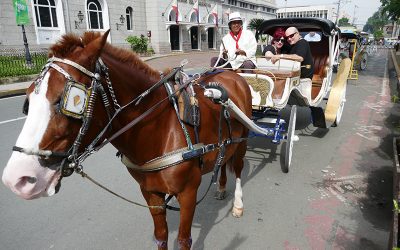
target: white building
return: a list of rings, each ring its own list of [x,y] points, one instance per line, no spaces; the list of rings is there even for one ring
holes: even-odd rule
[[[138,36],[143,35],[149,37],[150,44],[156,53],[167,53],[174,51],[209,50],[218,48],[221,35],[227,34],[227,13],[239,11],[247,22],[253,18],[268,19],[275,18],[277,8],[274,0],[199,0],[199,19],[197,19],[196,13],[193,8],[195,0],[176,0],[178,12],[172,5],[173,0],[41,0],[27,0],[30,23],[24,26],[30,48],[47,48],[65,33],[82,33],[86,31],[98,31],[102,32],[111,29],[109,40],[112,44],[126,47],[130,46],[125,40],[129,35]],[[0,6],[0,49],[23,48],[23,42],[21,28],[17,26],[14,12],[11,0],[5,1],[1,0]],[[212,15],[213,9],[217,15]]]
[[[277,14],[277,18],[282,18],[289,17],[287,18],[296,17],[315,17],[324,18],[330,20],[334,22],[336,21],[336,6],[334,5],[312,5],[308,6],[297,6],[293,7],[279,8],[276,13]]]

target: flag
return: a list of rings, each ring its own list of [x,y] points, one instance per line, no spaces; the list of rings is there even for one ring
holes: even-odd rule
[[[218,27],[218,12],[217,5],[216,3],[213,9],[212,8],[211,14],[214,16],[215,22],[216,27]]]
[[[17,25],[20,25],[29,24],[28,8],[27,4],[25,0],[13,0],[14,11],[15,11]]]
[[[197,19],[197,23],[199,23],[199,5],[198,0],[194,3],[193,8],[193,10],[196,14]]]
[[[177,0],[173,0],[171,5],[173,10],[175,11],[176,16],[176,20],[175,20],[177,24],[179,23],[178,16],[179,18],[179,13]]]

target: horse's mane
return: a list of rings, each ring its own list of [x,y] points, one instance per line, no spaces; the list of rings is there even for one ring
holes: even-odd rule
[[[53,56],[64,58],[71,54],[77,47],[83,48],[92,41],[101,36],[101,33],[97,32],[85,32],[82,38],[74,34],[69,34],[63,35],[61,39],[56,43],[50,47],[49,57]],[[108,43],[106,43],[103,49],[102,53],[106,54],[119,61],[123,63],[128,64],[133,68],[140,70],[143,70],[145,74],[150,75],[156,77],[160,74],[146,64],[132,51],[126,49],[115,47]]]

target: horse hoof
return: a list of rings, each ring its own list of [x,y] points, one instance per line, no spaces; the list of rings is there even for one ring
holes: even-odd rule
[[[238,218],[242,217],[243,213],[243,208],[239,208],[233,207],[232,211],[232,215],[236,218]]]
[[[226,192],[225,190],[223,191],[216,191],[216,192],[214,196],[214,198],[218,200],[222,200],[226,198]]]

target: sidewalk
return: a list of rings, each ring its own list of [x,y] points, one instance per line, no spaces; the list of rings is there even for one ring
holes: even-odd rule
[[[8,84],[0,84],[0,98],[8,97],[10,96],[21,95],[25,93],[27,88],[28,88],[33,81],[33,77],[31,80],[27,81],[16,82]],[[166,57],[181,55],[189,54],[191,53],[173,53],[169,54],[156,54],[152,56],[148,57],[142,57],[140,58],[144,61],[148,61],[159,58]],[[195,53],[206,53],[204,52],[192,52]]]

